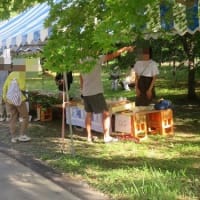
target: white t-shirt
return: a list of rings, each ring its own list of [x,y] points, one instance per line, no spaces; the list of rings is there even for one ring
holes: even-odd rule
[[[83,83],[82,94],[84,96],[88,96],[95,95],[101,93],[103,93],[103,84],[101,79],[102,65],[104,61],[105,56],[101,56],[97,62],[95,66],[89,73],[85,73],[81,74],[83,79]]]
[[[158,65],[159,64],[152,60],[148,60],[146,61],[137,61],[134,66],[134,70],[136,73],[136,74],[140,76],[151,77],[155,76],[159,74]]]

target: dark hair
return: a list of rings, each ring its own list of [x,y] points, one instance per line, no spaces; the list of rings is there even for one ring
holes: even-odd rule
[[[150,58],[152,58],[152,48],[150,47],[146,47],[148,48],[143,48],[142,51],[143,54],[147,54],[148,53]]]

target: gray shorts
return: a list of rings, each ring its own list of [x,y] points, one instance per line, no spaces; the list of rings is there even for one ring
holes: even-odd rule
[[[84,103],[84,107],[86,112],[97,113],[102,113],[104,111],[108,111],[108,107],[106,103],[105,99],[102,93],[98,94],[90,96],[85,96],[83,97]]]

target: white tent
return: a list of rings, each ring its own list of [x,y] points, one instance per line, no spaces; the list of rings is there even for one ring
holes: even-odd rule
[[[50,28],[45,28],[44,26],[44,22],[46,18],[47,18],[49,13],[50,7],[47,3],[42,3],[44,4],[39,4],[33,7],[28,9],[20,14],[8,20],[4,21],[0,23],[0,47],[1,51],[6,48],[10,48],[12,49],[17,48],[22,45],[29,44],[37,44],[41,42],[43,42],[49,37],[50,33]]]

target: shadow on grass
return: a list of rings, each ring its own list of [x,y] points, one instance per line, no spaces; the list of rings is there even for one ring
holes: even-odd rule
[[[185,180],[189,181],[194,177],[199,178],[200,174],[199,170],[200,166],[200,156],[199,152],[200,142],[200,126],[199,119],[200,107],[196,104],[188,104],[181,102],[184,104],[175,104],[174,109],[175,133],[175,137],[166,137],[155,135],[149,136],[148,140],[138,144],[131,142],[121,141],[114,144],[104,144],[102,141],[102,133],[95,133],[100,139],[93,144],[86,143],[86,136],[85,132],[80,132],[73,130],[73,144],[70,139],[69,130],[67,125],[65,130],[66,134],[64,139],[65,153],[62,153],[61,125],[62,125],[61,119],[56,119],[50,122],[36,122],[30,123],[29,132],[32,138],[31,143],[19,143],[12,145],[10,142],[8,134],[8,128],[4,125],[1,126],[2,131],[0,135],[1,141],[7,144],[11,147],[21,152],[39,159],[45,160],[47,164],[60,171],[76,175],[82,175],[84,178],[92,180],[102,182],[103,179],[105,185],[106,183],[107,177],[118,176],[121,170],[124,173],[123,176],[127,176],[126,179],[127,185],[131,184],[132,179],[135,179],[138,185],[142,185],[143,180],[140,176],[145,170],[154,173],[158,172],[164,174],[168,173],[173,177],[168,177],[172,182],[174,178],[173,175],[178,175]],[[123,185],[124,177],[119,180],[114,182],[113,187],[120,188],[121,183]],[[153,181],[148,175],[144,175],[147,182]],[[73,157],[70,151],[73,146],[75,154]],[[197,191],[198,186],[193,186],[191,190]],[[96,183],[100,185],[103,183]]]

